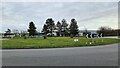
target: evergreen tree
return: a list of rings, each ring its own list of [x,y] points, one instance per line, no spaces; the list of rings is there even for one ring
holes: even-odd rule
[[[48,31],[48,28],[46,24],[44,24],[42,31],[45,35],[44,34],[44,39],[46,39]]]
[[[46,34],[48,33],[48,28],[46,24],[44,24],[42,31],[45,35]]]
[[[53,31],[55,28],[55,24],[53,19],[52,18],[48,18],[46,21],[46,24],[50,33],[51,33],[51,36],[53,36]]]
[[[29,30],[28,28],[29,36],[34,36],[36,33],[36,29],[35,24],[31,21],[29,24]]]
[[[62,26],[60,22],[58,21],[56,25],[58,32],[57,31],[57,36],[60,36],[61,34]]]
[[[78,33],[78,28],[77,21],[75,19],[71,19],[71,23],[69,29],[70,29],[70,33],[72,36],[76,36]]]
[[[65,19],[64,19],[60,22],[62,22],[62,30],[64,37],[66,35],[67,31],[67,27],[68,25]]]

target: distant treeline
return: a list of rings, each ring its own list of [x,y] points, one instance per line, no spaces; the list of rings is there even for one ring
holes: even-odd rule
[[[97,33],[101,33],[105,36],[120,36],[120,29],[113,29],[109,27],[103,26],[105,27],[100,27],[98,31],[97,29]]]
[[[45,22],[45,24],[44,24],[41,32],[39,32],[43,34],[45,38],[48,36],[54,36],[54,33],[56,33],[56,36],[71,36],[71,37],[75,36],[79,36],[79,32],[80,32],[78,28],[79,26],[78,27],[76,19],[72,18],[70,22],[70,23],[69,25],[65,19],[60,20],[62,21],[57,21],[56,25],[55,22],[52,18],[48,18]],[[102,32],[103,36],[120,36],[120,29],[113,29],[109,27],[103,26],[101,27],[97,30],[98,35],[99,34],[101,34]],[[33,36],[39,33],[36,29],[37,29],[33,21],[32,20],[29,24],[29,29],[26,30],[28,31],[21,31],[21,35],[24,36],[26,34],[30,35],[28,36]],[[20,34],[18,30],[15,30],[13,31],[16,36],[18,33]],[[6,35],[11,33],[11,31],[9,28],[7,32],[6,30],[6,34],[5,32]],[[88,33],[86,28],[85,31],[82,33],[87,34]],[[92,25],[91,27],[93,27]]]

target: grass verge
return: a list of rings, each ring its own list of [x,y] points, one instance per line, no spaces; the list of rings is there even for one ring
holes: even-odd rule
[[[103,45],[107,44],[120,43],[120,39],[118,40],[119,39],[105,38],[92,38],[78,37],[71,38],[69,37],[47,37],[47,39],[43,39],[43,37],[33,38],[29,38],[25,39],[22,37],[15,37],[15,38],[8,40],[2,40],[2,49],[22,49],[37,48],[54,48],[69,47],[73,47],[88,46]],[[76,38],[80,41],[76,42],[74,42],[74,38],[75,40]]]

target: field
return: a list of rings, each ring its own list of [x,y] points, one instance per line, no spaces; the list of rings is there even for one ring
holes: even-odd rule
[[[43,39],[43,37],[33,38],[29,38],[25,39],[22,37],[15,37],[15,38],[8,40],[2,40],[2,48],[5,49],[16,49],[29,48],[27,49],[32,48],[54,48],[69,47],[73,47],[88,46],[94,46],[106,44],[111,44],[120,42],[120,40],[116,39],[104,38],[92,38],[78,37],[71,38],[69,37],[47,37],[47,39]],[[76,39],[76,38],[80,41],[76,42],[73,40]]]

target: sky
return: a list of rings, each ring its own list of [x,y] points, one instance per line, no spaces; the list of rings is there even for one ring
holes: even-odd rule
[[[3,2],[2,5],[2,21],[1,20],[0,23],[2,22],[2,27],[2,31],[0,31],[1,32],[3,32],[7,30],[9,27],[12,30],[16,29],[21,30],[27,30],[29,26],[29,22],[33,21],[34,22],[36,27],[37,27],[37,31],[41,31],[44,24],[46,20],[47,19],[52,17],[56,24],[57,21],[61,21],[62,19],[66,19],[67,23],[70,24],[70,20],[73,18],[75,18],[79,27],[80,30],[84,30],[86,27],[89,30],[96,30],[100,27],[102,26],[106,26],[110,27],[114,29],[117,29],[118,27],[118,3],[116,2]]]

